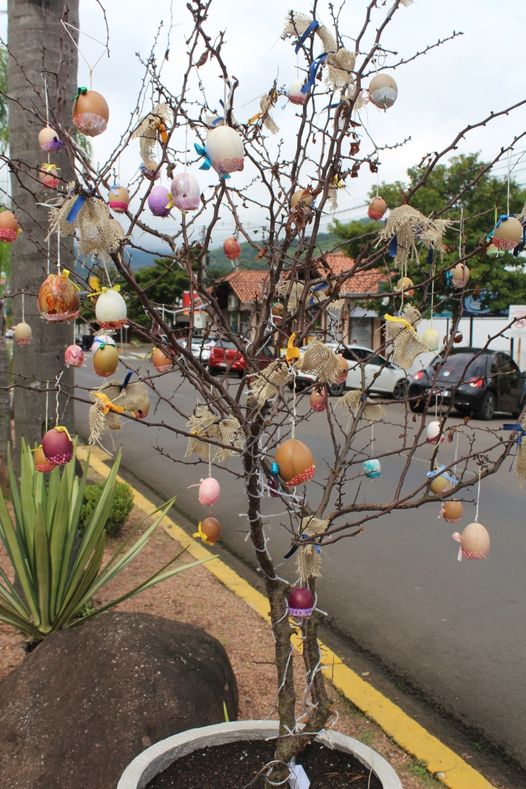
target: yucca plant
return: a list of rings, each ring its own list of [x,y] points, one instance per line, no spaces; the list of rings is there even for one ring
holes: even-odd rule
[[[99,607],[93,607],[92,598],[139,554],[173,503],[172,499],[146,517],[156,516],[155,520],[136,541],[117,550],[108,563],[102,566],[106,538],[105,525],[111,512],[113,494],[120,461],[119,451],[93,514],[83,530],[79,530],[79,519],[87,478],[88,462],[80,478],[76,476],[73,462],[53,470],[46,481],[45,475],[35,470],[31,450],[22,441],[20,484],[16,478],[11,453],[7,454],[13,518],[0,489],[0,537],[14,570],[15,580],[11,582],[6,572],[0,567],[0,620],[16,628],[32,640],[40,640],[58,630],[65,629],[93,617],[165,579],[201,563],[196,561],[176,567],[171,566],[185,551],[180,551],[154,574],[116,599]]]

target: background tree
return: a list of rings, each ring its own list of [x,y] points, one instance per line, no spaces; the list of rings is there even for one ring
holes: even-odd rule
[[[71,129],[71,108],[77,85],[77,50],[61,24],[62,19],[77,27],[79,23],[78,0],[47,0],[46,4],[35,0],[8,0],[8,102],[12,203],[23,232],[17,240],[16,264],[13,268],[11,283],[14,323],[21,321],[23,293],[25,318],[33,329],[32,345],[21,349],[14,347],[13,366],[14,383],[18,385],[14,399],[15,435],[18,443],[22,435],[31,446],[41,440],[47,395],[37,393],[31,383],[36,379],[50,382],[51,389],[58,374],[62,373],[62,385],[70,388],[73,383],[72,371],[63,369],[63,350],[73,339],[73,326],[67,324],[51,325],[41,320],[36,303],[36,295],[47,273],[48,253],[54,266],[57,258],[57,238],[52,239],[49,249],[46,241],[48,212],[42,205],[52,194],[38,182],[38,169],[46,156],[38,144],[38,132],[46,123],[44,83],[46,77],[51,110],[50,124],[59,134]],[[73,174],[71,154],[61,153],[52,158],[61,168],[61,176],[65,185]],[[61,239],[61,259],[71,259],[72,244]],[[68,401],[60,397],[60,422],[70,421],[70,413],[63,413]]]
[[[160,258],[155,260],[154,265],[143,267],[136,272],[135,277],[138,286],[151,302],[157,305],[163,305],[174,310],[181,299],[183,292],[188,289],[190,279],[187,273],[180,269],[174,269],[170,260]],[[128,301],[128,316],[133,323],[144,328],[149,328],[152,322],[151,317],[147,315],[135,289],[128,285],[122,292],[126,294]]]

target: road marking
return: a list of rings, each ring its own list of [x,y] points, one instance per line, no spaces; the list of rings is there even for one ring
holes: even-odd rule
[[[374,721],[396,742],[408,753],[424,763],[431,774],[441,773],[441,782],[452,789],[495,789],[493,785],[452,750],[435,737],[400,708],[350,669],[336,653],[320,641],[320,648],[324,657],[324,673],[336,688],[353,704]],[[203,566],[223,584],[246,603],[266,621],[270,623],[268,599],[242,578],[219,557]],[[197,560],[209,559],[213,554],[199,542],[189,539],[188,533],[170,518],[165,516],[163,527],[167,534],[187,548],[187,553]],[[94,471],[105,479],[111,469],[102,461],[108,457],[98,448],[78,447],[77,453],[81,460],[87,460],[89,454],[90,464]],[[157,507],[127,481],[118,475],[117,480],[126,482],[132,488],[135,506],[147,514]]]

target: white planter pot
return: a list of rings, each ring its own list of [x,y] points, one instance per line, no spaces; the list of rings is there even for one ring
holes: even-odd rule
[[[168,768],[174,761],[202,748],[227,744],[233,742],[270,739],[278,735],[278,725],[276,721],[257,720],[255,721],[240,721],[220,724],[189,730],[167,738],[151,746],[136,757],[125,770],[120,779],[117,789],[143,789],[156,776]],[[403,789],[401,781],[387,761],[374,750],[351,737],[333,731],[324,731],[315,739],[319,744],[351,754],[373,772],[382,783],[384,789]]]

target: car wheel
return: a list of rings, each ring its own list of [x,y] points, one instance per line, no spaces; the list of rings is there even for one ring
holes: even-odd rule
[[[211,376],[215,376],[219,373],[218,369],[210,366],[209,365],[208,370],[208,371]]]
[[[425,402],[423,398],[419,397],[412,399],[410,399],[409,404],[410,410],[415,413],[419,414],[424,412],[425,408]]]
[[[395,400],[399,400],[403,399],[407,396],[408,390],[408,383],[406,379],[402,379],[398,381],[393,390],[393,394],[392,395]]]
[[[487,421],[491,419],[495,412],[495,397],[492,391],[487,391],[485,394],[480,407],[476,410],[475,414],[477,418]]]
[[[328,389],[329,395],[338,397],[342,395],[345,389],[345,384],[342,383],[340,384],[333,383],[328,385]]]
[[[471,410],[469,407],[465,406],[455,406],[455,409],[458,414],[462,416],[466,416],[471,414]]]

